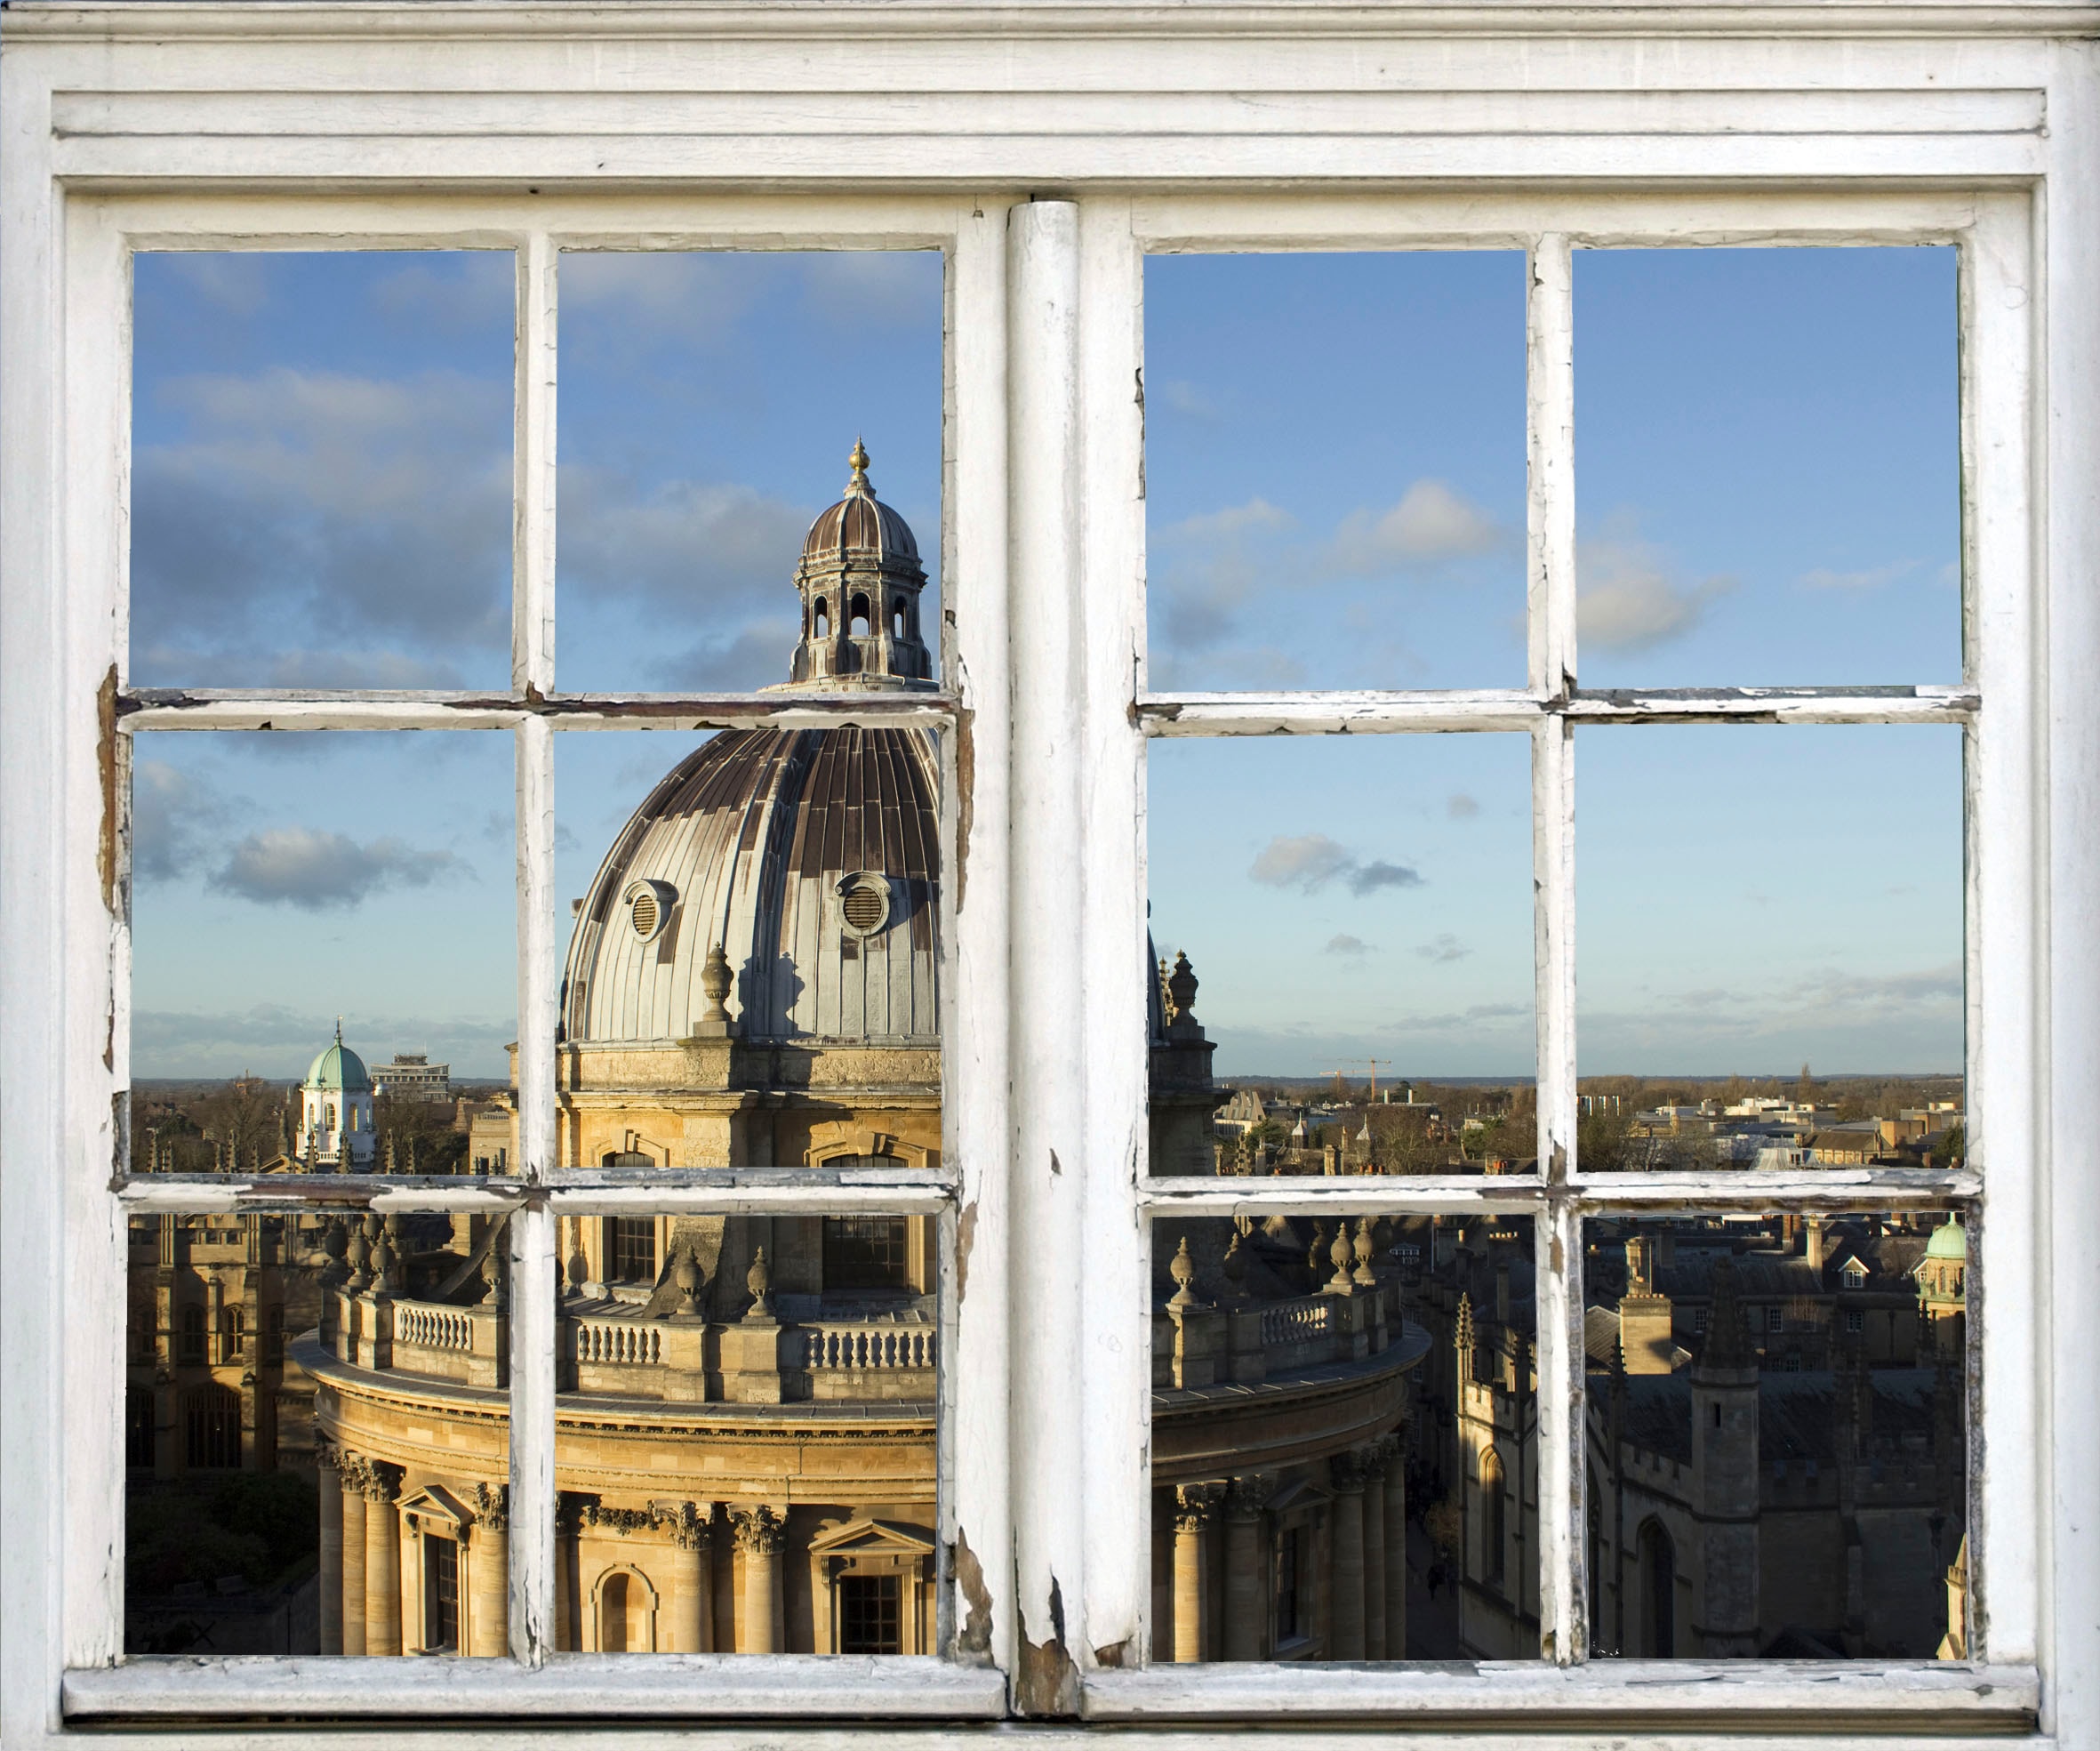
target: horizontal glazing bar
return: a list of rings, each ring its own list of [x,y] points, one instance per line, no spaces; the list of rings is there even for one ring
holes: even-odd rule
[[[1544,1182],[1536,1176],[1414,1175],[1403,1177],[1375,1176],[1149,1178],[1138,1182],[1139,1202],[1155,1214],[1169,1213],[1177,1217],[1223,1217],[1265,1210],[1295,1214],[1419,1211],[1443,1213],[1519,1212],[1536,1209],[1545,1198]]]
[[[1972,1170],[1859,1168],[1785,1172],[1625,1173],[1575,1176],[1566,1186],[1549,1186],[1538,1176],[1378,1176],[1152,1178],[1139,1182],[1139,1202],[1155,1214],[1214,1217],[1258,1212],[1522,1212],[1552,1201],[1599,1211],[1666,1211],[1696,1207],[1748,1210],[1807,1209],[1845,1210],[1870,1208],[1936,1208],[1983,1197],[1983,1176]]]
[[[436,729],[506,728],[538,717],[562,729],[664,729],[691,731],[758,726],[790,728],[847,725],[941,727],[951,720],[956,708],[952,695],[934,693],[661,695],[550,695],[540,696],[461,693],[348,693],[154,689],[121,695],[117,704],[118,724],[128,730],[207,729],[212,730]]]
[[[326,1209],[405,1212],[429,1211],[503,1211],[523,1204],[526,1189],[519,1180],[490,1177],[331,1175],[277,1175],[255,1177],[204,1173],[132,1175],[121,1177],[113,1186],[122,1208],[132,1213],[167,1211],[180,1214],[314,1210]]]
[[[946,1209],[953,1203],[954,1187],[950,1177],[921,1172],[915,1180],[844,1177],[800,1183],[788,1177],[755,1184],[672,1177],[626,1182],[603,1178],[578,1186],[566,1169],[546,1192],[547,1207],[561,1216],[639,1213],[749,1214],[931,1214]]]
[[[1836,1210],[1942,1206],[1983,1196],[1983,1176],[1969,1169],[1843,1168],[1776,1172],[1618,1173],[1575,1176],[1568,1193],[1584,1210],[1670,1210],[1695,1206],[1748,1210],[1817,1209]]]
[[[1099,1722],[1368,1720],[1392,1712],[1414,1729],[1449,1720],[1478,1726],[1498,1718],[1526,1731],[1611,1725],[1653,1731],[1711,1729],[1724,1718],[1731,1730],[1760,1723],[1799,1730],[2016,1730],[2033,1723],[2040,1701],[2036,1670],[1927,1661],[1873,1665],[1746,1660],[1719,1662],[1624,1662],[1564,1667],[1527,1662],[1350,1667],[1257,1663],[1156,1667],[1143,1671],[1093,1671],[1083,1681],[1081,1718]]]
[[[63,1683],[62,1707],[68,1721],[275,1716],[353,1719],[518,1716],[590,1718],[989,1719],[1006,1713],[1006,1680],[1000,1672],[908,1656],[722,1655],[557,1655],[535,1671],[508,1661],[429,1656],[385,1663],[302,1658],[138,1659],[114,1668],[68,1673]]]
[[[1152,736],[1362,733],[1418,733],[1523,729],[1551,715],[1586,723],[1671,723],[1727,722],[1818,724],[1958,723],[1967,721],[1981,704],[1976,689],[1960,687],[1902,687],[1578,691],[1565,697],[1543,697],[1519,690],[1190,694],[1144,696],[1136,706],[1144,732]]]

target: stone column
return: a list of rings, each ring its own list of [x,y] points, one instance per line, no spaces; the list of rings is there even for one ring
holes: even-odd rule
[[[561,1651],[576,1651],[581,1644],[573,1623],[573,1596],[575,1592],[573,1572],[574,1544],[579,1509],[575,1499],[566,1492],[557,1492],[555,1530],[554,1586],[556,1610],[555,1648]]]
[[[737,1652],[768,1653],[780,1651],[777,1621],[781,1600],[781,1560],[784,1539],[783,1522],[770,1507],[761,1506],[735,1512],[735,1536],[746,1560]]]
[[[1407,1659],[1407,1510],[1405,1446],[1398,1437],[1390,1436],[1385,1439],[1386,1455],[1383,1484],[1383,1515],[1385,1533],[1385,1570],[1383,1580],[1385,1596],[1385,1658],[1391,1661]]]
[[[339,1603],[341,1651],[346,1655],[363,1655],[366,1652],[365,1598],[366,1501],[364,1492],[365,1460],[346,1453],[340,1459],[341,1482],[340,1496],[341,1589]]]
[[[316,1456],[318,1468],[319,1547],[318,1606],[320,1652],[327,1656],[343,1653],[343,1490],[335,1449],[325,1441],[317,1441]]]
[[[1174,1554],[1174,1658],[1176,1662],[1191,1663],[1204,1660],[1209,1581],[1207,1536],[1222,1489],[1215,1482],[1182,1485],[1177,1490]]]
[[[1361,1451],[1366,1479],[1362,1509],[1364,1530],[1363,1541],[1365,1658],[1370,1660],[1388,1659],[1384,1584],[1387,1533],[1385,1526],[1383,1478],[1385,1458],[1383,1444],[1375,1442]]]
[[[475,1490],[476,1524],[468,1550],[470,1577],[468,1643],[461,1651],[479,1657],[501,1658],[509,1652],[507,1498],[505,1487],[479,1483]]]
[[[1331,1607],[1329,1659],[1356,1662],[1365,1658],[1363,1474],[1359,1453],[1353,1451],[1335,1455],[1328,1463],[1334,1492],[1330,1560]]]
[[[1234,1662],[1262,1659],[1267,1614],[1262,1587],[1261,1525],[1271,1480],[1261,1474],[1238,1476],[1230,1481],[1225,1506],[1226,1596],[1224,1634],[1224,1658]]]
[[[369,1466],[365,1489],[365,1651],[372,1655],[399,1655],[402,1651],[402,1611],[399,1514],[397,1506],[400,1479],[399,1467],[376,1462]]]
[[[681,1503],[672,1535],[678,1554],[673,1563],[669,1629],[671,1652],[708,1652],[713,1650],[711,1546],[714,1504]]]

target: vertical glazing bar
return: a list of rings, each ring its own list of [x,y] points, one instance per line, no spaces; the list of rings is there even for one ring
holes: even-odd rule
[[[1147,1170],[1146,926],[1144,910],[1144,742],[1133,709],[1142,634],[1144,534],[1142,402],[1140,391],[1142,260],[1126,202],[1103,198],[1083,204],[1080,233],[1079,400],[1083,516],[1079,558],[1083,668],[1081,829],[1086,856],[1082,963],[1086,1121],[1082,1253],[1086,1281],[1082,1346],[1086,1590],[1081,1665],[1137,1663],[1150,1582],[1148,1468],[1150,1273],[1134,1181]]]
[[[555,615],[556,397],[557,379],[557,253],[546,232],[533,232],[517,249],[515,364],[513,689],[520,694],[547,694],[554,687]]]
[[[1009,210],[1009,623],[1013,683],[1011,810],[1013,1137],[1010,1190],[1009,1291],[1013,1336],[1012,1475],[1018,1618],[1014,1702],[1028,1715],[1070,1715],[1078,1710],[1078,1664],[1068,1636],[1081,1625],[1083,1480],[1080,1249],[1086,1138],[1085,1061],[1072,1037],[1086,998],[1079,954],[1089,872],[1082,854],[1079,483],[1078,365],[1078,212],[1072,202],[1017,204]]]
[[[1566,236],[1550,234],[1537,239],[1530,253],[1527,301],[1529,635],[1532,687],[1548,699],[1565,699],[1575,685],[1576,584],[1574,502],[1572,257]],[[1565,1201],[1555,1200],[1537,1224],[1537,1367],[1539,1387],[1540,1614],[1542,1654],[1565,1664],[1583,1658],[1582,1364],[1579,1221]],[[1537,1066],[1537,1143],[1541,1171],[1553,1187],[1566,1187],[1575,1154],[1575,920],[1573,731],[1568,721],[1550,716],[1533,733],[1533,770]]]
[[[943,1426],[953,1466],[943,1547],[951,1550],[952,1654],[1013,1671],[1015,1644],[1009,1480],[1007,1153],[1013,1127],[1010,1100],[1007,831],[1011,695],[1008,641],[1006,461],[1007,454],[1006,213],[1002,202],[976,202],[960,210],[948,275],[947,414],[944,424],[942,674],[960,702],[955,733],[942,739],[950,771],[943,802],[953,869],[942,889],[953,927],[943,933],[952,958],[944,972],[944,1151],[961,1173],[954,1281],[943,1284],[942,1311],[951,1339],[941,1348]]]
[[[1968,666],[1983,704],[1965,740],[1968,1161],[1984,1172],[1988,1208],[1970,1245],[1980,1266],[1968,1276],[1972,1354],[1982,1357],[1969,1391],[1971,1415],[1988,1408],[1989,1443],[1972,1422],[1968,1593],[1975,1657],[2020,1662],[2035,1657],[2039,1530],[2030,1457],[2039,1450],[2033,1256],[2042,1236],[2037,1219],[2037,1154],[2045,1111],[2037,1060],[2041,1043],[2038,982],[2043,938],[2038,926],[2035,799],[2038,788],[2033,450],[2030,418],[2033,392],[2032,213],[2024,195],[1984,201],[1961,260],[1965,619],[1969,631]]]
[[[514,1656],[536,1667],[554,1643],[554,1217],[536,1203],[511,1217],[510,1349],[510,1644]],[[518,257],[514,557],[514,687],[529,696],[553,687],[555,530],[556,254],[546,234],[533,233]],[[518,936],[517,1160],[514,1169],[534,1185],[543,1184],[556,1164],[555,1037],[557,998],[554,902],[553,735],[546,719],[534,717],[516,731]]]

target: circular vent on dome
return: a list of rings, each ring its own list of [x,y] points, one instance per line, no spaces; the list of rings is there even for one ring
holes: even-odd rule
[[[838,885],[840,919],[846,935],[866,937],[880,931],[888,922],[890,908],[889,883],[882,876],[862,873],[846,877]]]
[[[655,938],[664,927],[677,901],[677,891],[670,884],[653,880],[638,880],[629,885],[623,897],[629,909],[630,924],[637,938],[645,943]]]

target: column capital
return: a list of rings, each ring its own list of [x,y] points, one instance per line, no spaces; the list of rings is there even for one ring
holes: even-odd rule
[[[1367,1485],[1382,1482],[1390,1458],[1391,1449],[1386,1440],[1379,1439],[1367,1443],[1357,1450],[1357,1458]]]
[[[398,1498],[403,1475],[402,1467],[380,1461],[365,1461],[359,1486],[368,1502],[389,1506]]]
[[[595,1507],[597,1498],[571,1491],[557,1491],[556,1509],[556,1527],[557,1535],[566,1536],[574,1533],[582,1522],[584,1509],[587,1504]]]
[[[340,1450],[325,1436],[317,1435],[315,1446],[316,1463],[321,1471],[339,1471],[342,1456]]]
[[[1218,1482],[1204,1482],[1178,1486],[1176,1491],[1175,1523],[1177,1531],[1199,1532],[1212,1522],[1225,1494],[1225,1484]]]
[[[1258,1521],[1274,1488],[1274,1476],[1265,1473],[1236,1474],[1227,1482],[1225,1504],[1227,1516],[1230,1520],[1246,1522]]]
[[[479,1482],[474,1486],[472,1502],[477,1523],[494,1533],[507,1533],[508,1517],[508,1490],[505,1485],[491,1486],[487,1482]]]
[[[1350,1450],[1331,1456],[1328,1462],[1331,1485],[1336,1492],[1352,1494],[1360,1493],[1367,1482],[1361,1450]]]
[[[763,1504],[732,1508],[732,1520],[737,1543],[749,1555],[778,1555],[783,1547],[785,1532],[783,1518],[771,1506]]]
[[[688,1500],[677,1503],[668,1522],[675,1545],[682,1550],[694,1551],[707,1549],[710,1538],[717,1506],[713,1501],[697,1504]]]

